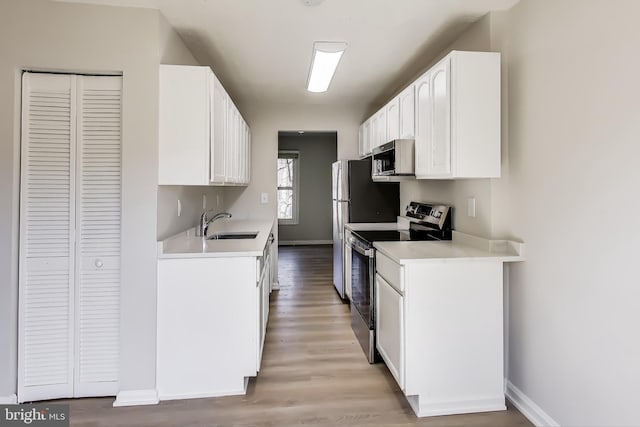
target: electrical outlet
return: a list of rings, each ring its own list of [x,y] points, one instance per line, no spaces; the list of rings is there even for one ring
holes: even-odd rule
[[[178,198],[177,203],[177,216],[180,217],[181,215],[182,207],[181,202]]]
[[[267,204],[269,201],[268,193],[264,193],[263,191],[260,196],[260,200],[261,204]]]
[[[216,195],[216,207],[219,208],[220,208],[220,196],[218,195]]]

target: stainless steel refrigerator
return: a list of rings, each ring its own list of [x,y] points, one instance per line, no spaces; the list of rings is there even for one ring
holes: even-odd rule
[[[341,298],[345,298],[345,285],[343,281],[343,243],[344,224],[349,223],[376,222],[395,222],[400,211],[399,188],[399,182],[373,182],[371,178],[371,160],[340,160],[332,164],[332,193],[333,227],[333,273],[334,285]]]

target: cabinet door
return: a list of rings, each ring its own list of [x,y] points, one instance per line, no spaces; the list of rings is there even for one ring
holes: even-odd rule
[[[379,136],[379,132],[380,130],[379,123],[380,118],[377,112],[371,119],[371,131],[370,148],[369,152],[372,153],[371,152],[374,148],[378,146]]]
[[[398,138],[403,139],[411,139],[415,138],[415,85],[412,84],[404,90],[399,96],[399,133]]]
[[[210,91],[209,87],[211,71],[209,67],[161,65],[159,73],[159,158],[158,181],[159,185],[208,185],[210,181]]]
[[[263,346],[266,334],[269,312],[269,305],[270,283],[269,283],[271,275],[271,262],[269,254],[265,263],[265,271],[263,280],[262,293],[262,317],[261,319],[262,337]]]
[[[260,276],[256,289],[256,294],[258,314],[256,323],[257,341],[257,347],[256,370],[260,370],[262,354],[266,332],[266,326],[268,317],[269,283],[268,283],[270,275],[269,257],[267,255],[262,262],[258,261],[258,263],[262,268]]]
[[[225,164],[225,182],[230,183],[235,182],[236,172],[237,145],[238,137],[237,126],[238,128],[238,111],[233,103],[229,99],[227,122],[227,134],[225,155],[226,159]]]
[[[451,111],[450,74],[450,58],[447,58],[435,66],[431,71],[431,102],[433,114],[432,121],[431,136],[429,140],[429,151],[428,174],[435,176],[446,176],[451,174]]]
[[[375,148],[388,142],[387,135],[387,110],[383,107],[377,114],[378,118],[377,125],[377,136]]]
[[[242,155],[240,159],[241,170],[239,183],[244,184],[248,184],[247,171],[248,147],[248,127],[244,119],[242,122],[241,135],[242,133]]]
[[[386,142],[400,138],[400,98],[396,97],[386,105],[386,117],[386,140],[381,143],[383,144]]]
[[[363,151],[362,156],[366,156],[371,154],[372,144],[372,120],[370,119],[363,124]]]
[[[247,138],[247,145],[246,168],[246,184],[250,184],[251,180],[251,166],[252,164],[251,159],[252,153],[251,148],[252,150],[252,143],[251,145],[252,138],[250,129],[248,125],[247,126],[246,130]]]
[[[210,163],[211,167],[211,182],[216,183],[224,183],[226,174],[226,157],[227,137],[228,139],[227,119],[229,98],[226,92],[217,78],[212,74],[213,83],[212,86],[212,98],[211,121],[212,126],[211,133],[211,147],[210,151],[211,159]]]
[[[364,124],[363,124],[359,127],[358,136],[358,153],[360,157],[364,157],[363,132]]]
[[[415,173],[418,178],[428,175],[429,170],[427,166],[429,161],[430,153],[429,145],[432,126],[432,121],[431,92],[430,88],[431,84],[430,73],[426,73],[418,79],[415,84],[415,95],[416,99],[415,104]]]
[[[377,315],[376,324],[376,346],[381,355],[402,390],[404,387],[404,349],[405,345],[404,340],[404,298],[379,275],[376,274],[375,284],[376,288],[376,311]]]
[[[239,116],[238,131],[239,135],[238,140],[238,155],[236,159],[237,167],[237,172],[236,183],[240,184],[244,184],[244,159],[246,155],[246,139],[244,130],[245,124],[243,119],[240,114]]]

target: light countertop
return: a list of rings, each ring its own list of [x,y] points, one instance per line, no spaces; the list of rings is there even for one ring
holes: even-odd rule
[[[211,224],[207,233],[209,237],[216,232],[258,232],[256,238],[248,239],[206,240],[196,234],[195,227],[158,242],[158,259],[177,258],[224,257],[262,256],[274,223],[270,220],[246,220],[220,219]]]
[[[452,241],[411,241],[389,242],[375,242],[374,246],[377,250],[386,255],[399,264],[407,264],[426,261],[441,262],[479,261],[490,260],[505,262],[516,262],[524,260],[524,243],[505,240],[490,240],[468,235],[454,231]]]

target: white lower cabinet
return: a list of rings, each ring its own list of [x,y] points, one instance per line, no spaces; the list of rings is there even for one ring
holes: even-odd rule
[[[375,290],[378,297],[376,304],[377,321],[376,326],[377,348],[400,387],[404,389],[404,324],[404,297],[379,275],[376,273],[375,286]]]
[[[249,377],[256,376],[260,366],[268,316],[270,264],[268,257],[239,256],[235,257],[164,258],[158,260],[157,374],[156,383],[160,400],[180,399],[245,394]]]
[[[505,410],[503,358],[503,266],[500,260],[481,260],[451,262],[425,261],[413,261],[400,265],[379,251],[376,254],[377,273],[376,278],[377,348],[417,416],[428,416]]]

